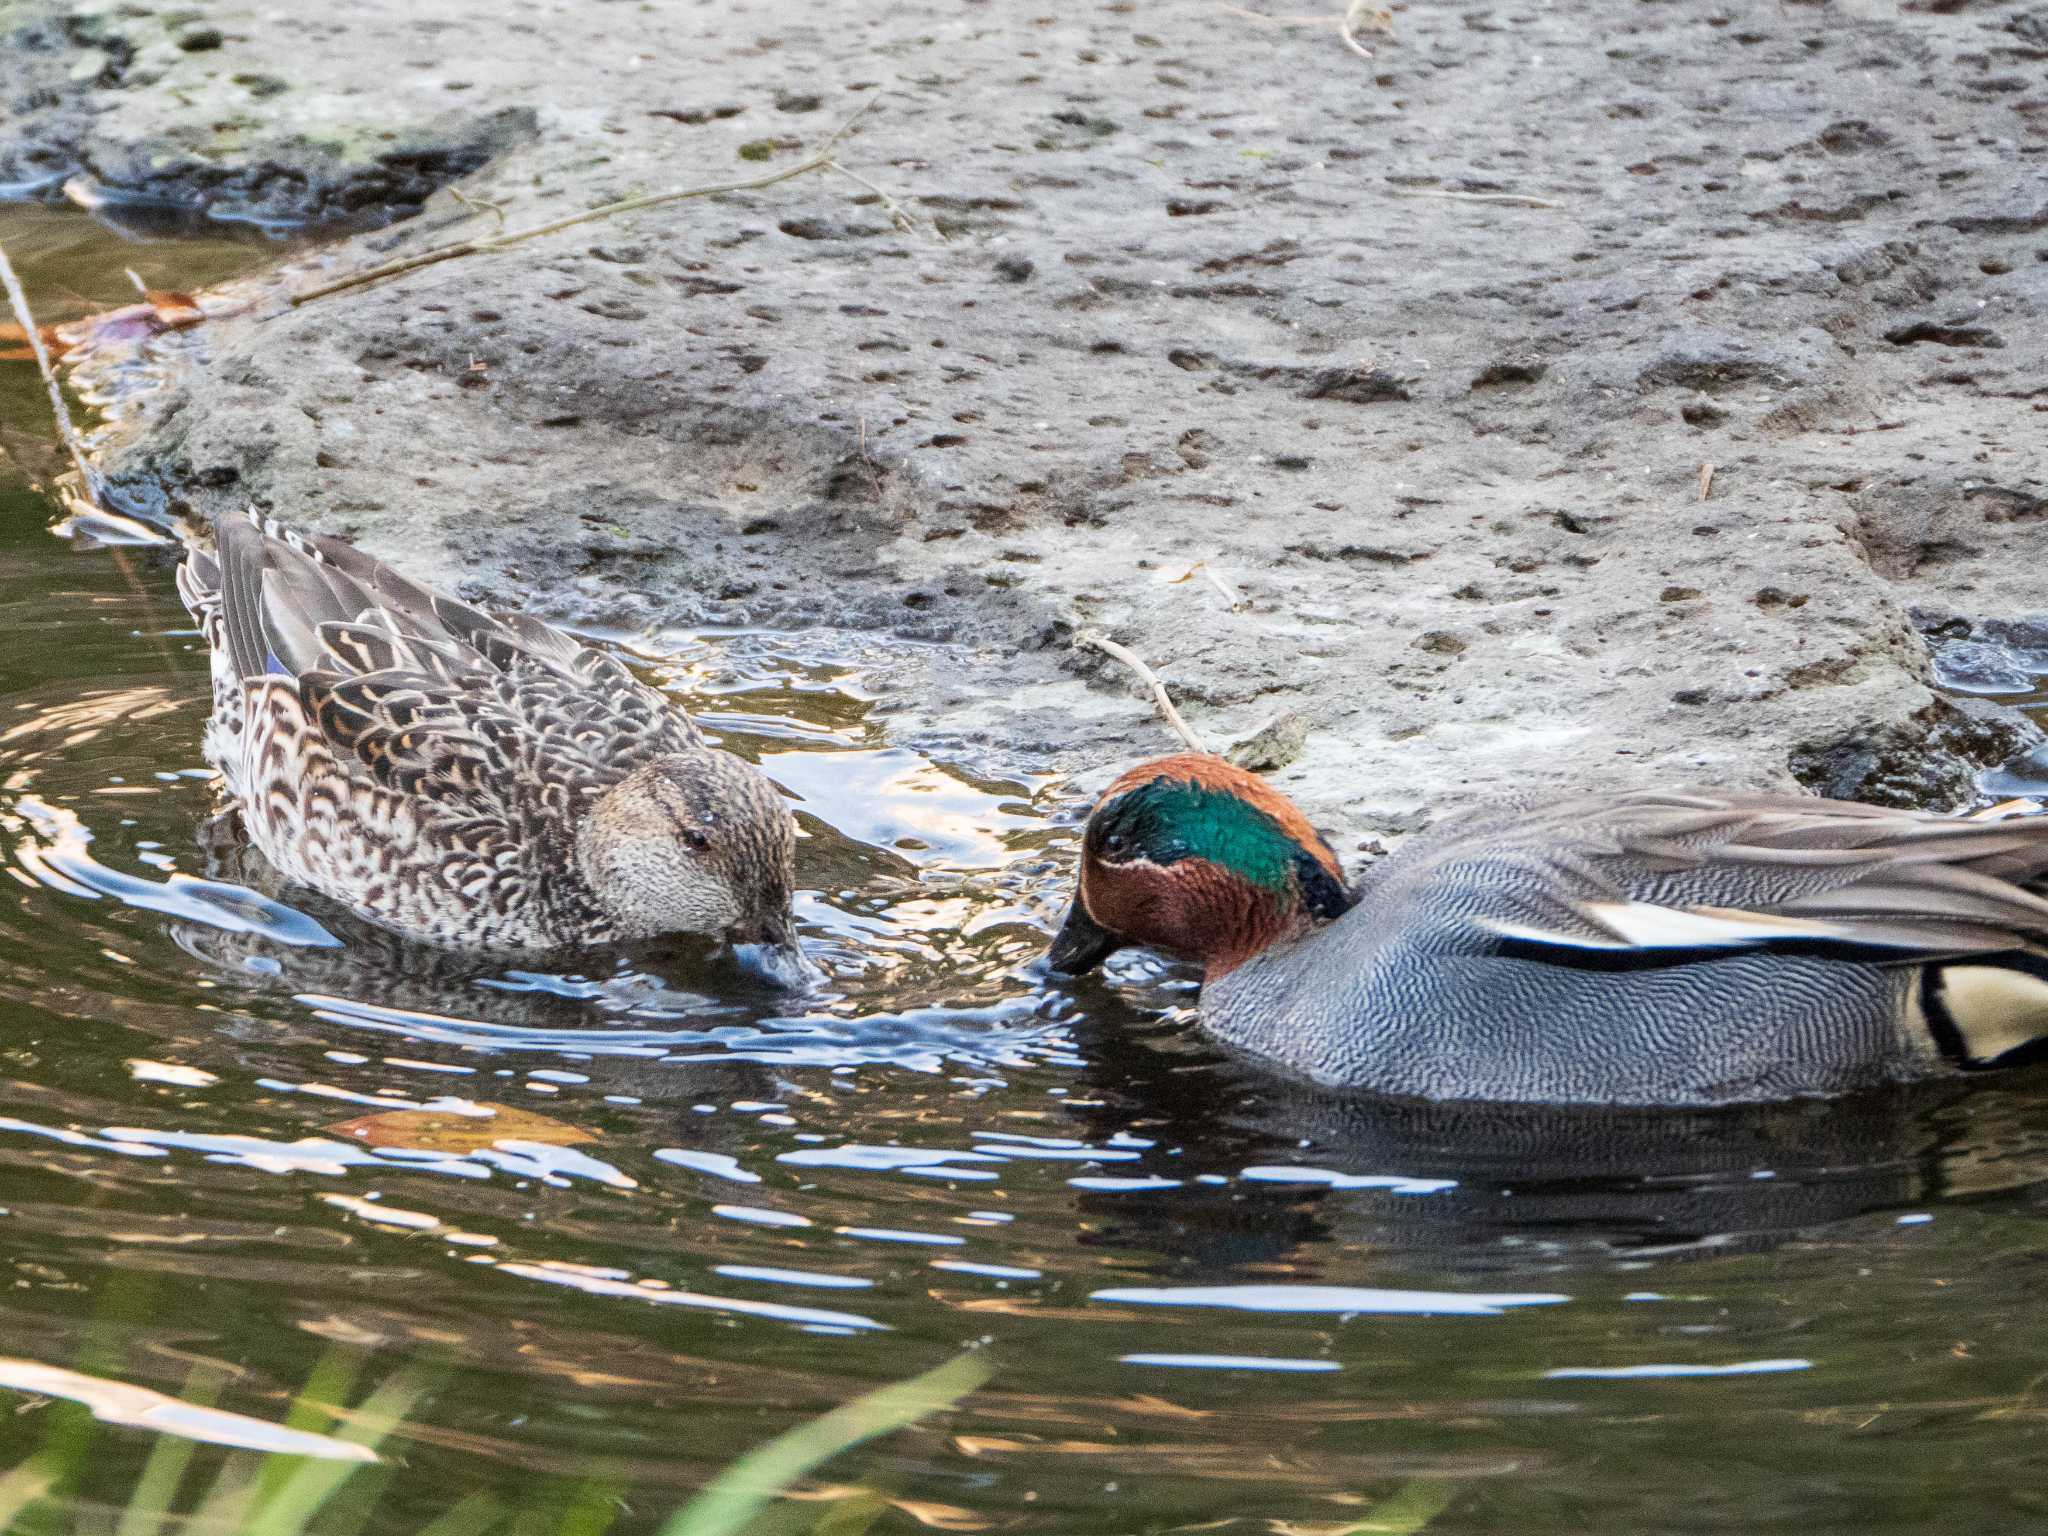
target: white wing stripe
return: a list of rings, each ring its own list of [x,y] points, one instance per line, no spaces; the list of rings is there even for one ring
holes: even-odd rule
[[[1859,932],[1855,926],[1730,909],[1669,907],[1647,902],[1588,902],[1579,903],[1574,909],[1613,937],[1603,938],[1493,920],[1483,925],[1499,936],[1539,944],[1608,951],[1721,948],[1740,948],[1799,938],[1852,943],[1883,943]]]

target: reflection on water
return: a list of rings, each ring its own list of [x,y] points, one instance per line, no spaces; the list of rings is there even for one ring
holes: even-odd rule
[[[89,899],[110,898],[131,907],[161,913],[227,933],[256,935],[280,945],[339,948],[342,943],[311,917],[244,886],[194,878],[176,871],[174,861],[155,848],[146,862],[171,871],[162,881],[126,873],[99,863],[89,851],[93,837],[73,810],[47,803],[32,794],[20,794],[11,803],[11,814],[0,812],[0,828],[15,834],[13,854],[18,870],[62,893]]]
[[[86,1405],[97,1420],[215,1444],[323,1460],[358,1462],[377,1460],[374,1453],[356,1444],[194,1404],[156,1392],[26,1360],[0,1357],[0,1385],[17,1392],[73,1401]]]
[[[880,1530],[1340,1532],[1412,1478],[1448,1480],[1439,1531],[1766,1529],[1795,1521],[1857,1531],[2033,1527],[2044,1510],[2028,1479],[1957,1470],[2024,1466],[2033,1447],[2047,1127],[2037,1075],[1824,1104],[1671,1115],[1388,1103],[1314,1095],[1227,1060],[1190,1028],[1190,978],[1137,954],[1119,959],[1114,982],[1049,983],[1038,964],[1071,845],[1062,786],[1022,771],[923,757],[883,738],[868,710],[890,681],[889,647],[849,635],[677,634],[632,642],[640,662],[790,793],[801,821],[799,922],[829,979],[800,1000],[761,989],[689,942],[516,965],[412,948],[272,879],[219,821],[199,752],[205,665],[170,589],[169,551],[72,547],[53,540],[31,376],[0,363],[0,786],[0,1323],[16,1356],[0,1466],[41,1445],[55,1381],[83,1402],[149,1404],[203,1366],[222,1382],[218,1413],[282,1425],[290,1391],[334,1345],[441,1373],[399,1434],[376,1530],[416,1531],[471,1490],[552,1509],[600,1463],[630,1492],[613,1529],[648,1532],[724,1463],[803,1418],[985,1342],[995,1378],[955,1411],[833,1463],[807,1496],[825,1504],[880,1489]],[[118,1505],[153,1443],[138,1419],[110,1417],[76,1502]]]

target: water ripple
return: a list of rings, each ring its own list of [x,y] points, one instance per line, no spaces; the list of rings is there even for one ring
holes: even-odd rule
[[[1474,1294],[1345,1286],[1248,1284],[1204,1287],[1114,1288],[1092,1291],[1090,1300],[1153,1306],[1205,1307],[1268,1313],[1303,1313],[1341,1315],[1493,1316],[1512,1308],[1561,1304],[1572,1299],[1567,1295],[1551,1293]]]
[[[864,1315],[666,1288],[658,1282],[629,1280],[563,1263],[510,1261],[493,1264],[494,1272],[519,1276],[554,1285],[566,1286],[594,1295],[631,1300],[652,1305],[692,1308],[814,1326],[860,1330],[886,1331],[886,1325]]]
[[[94,837],[73,811],[24,794],[12,802],[21,819],[42,842],[22,838],[13,849],[17,865],[36,880],[66,894],[92,899],[109,897],[125,905],[203,924],[228,933],[257,934],[286,946],[337,948],[341,942],[311,917],[244,887],[173,873],[160,883],[115,870],[95,860],[87,850]]]

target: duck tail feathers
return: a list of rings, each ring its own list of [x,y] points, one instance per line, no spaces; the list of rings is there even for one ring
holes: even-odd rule
[[[2048,1058],[2048,954],[2028,949],[1928,966],[1923,972],[1919,1000],[1928,1028],[1943,1053],[1960,1066],[1971,1069],[2012,1066]]]

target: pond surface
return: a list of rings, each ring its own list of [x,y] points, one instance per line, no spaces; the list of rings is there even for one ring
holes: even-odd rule
[[[172,590],[173,547],[109,548],[51,536],[61,510],[39,487],[61,468],[32,366],[0,361],[0,1292],[0,1380],[25,1381],[23,1360],[174,1394],[208,1381],[220,1409],[277,1423],[316,1371],[348,1403],[405,1365],[429,1380],[346,1528],[410,1534],[480,1492],[532,1531],[653,1531],[734,1457],[862,1392],[982,1347],[994,1375],[960,1405],[831,1461],[771,1514],[773,1530],[1321,1533],[1418,1528],[1439,1532],[2042,1530],[2048,1403],[2048,1099],[2040,1073],[1853,1104],[1672,1117],[1437,1109],[1313,1098],[1224,1061],[1190,1029],[1188,977],[1128,958],[1108,982],[1050,986],[1035,967],[1071,865],[1070,796],[1050,780],[998,779],[892,747],[868,713],[889,682],[889,644],[833,633],[640,636],[632,651],[727,744],[761,761],[801,815],[799,919],[831,983],[798,1008],[699,957],[623,957],[580,975],[518,971],[401,949],[201,841],[215,792],[200,755],[206,663]],[[185,287],[263,258],[247,248],[127,245],[79,217],[0,207],[0,232],[48,321],[133,297],[123,269]],[[1,1394],[0,1472],[67,1436],[91,1448],[11,1530],[110,1530],[159,1438],[22,1387]],[[520,1110],[493,1144],[481,1107]]]

